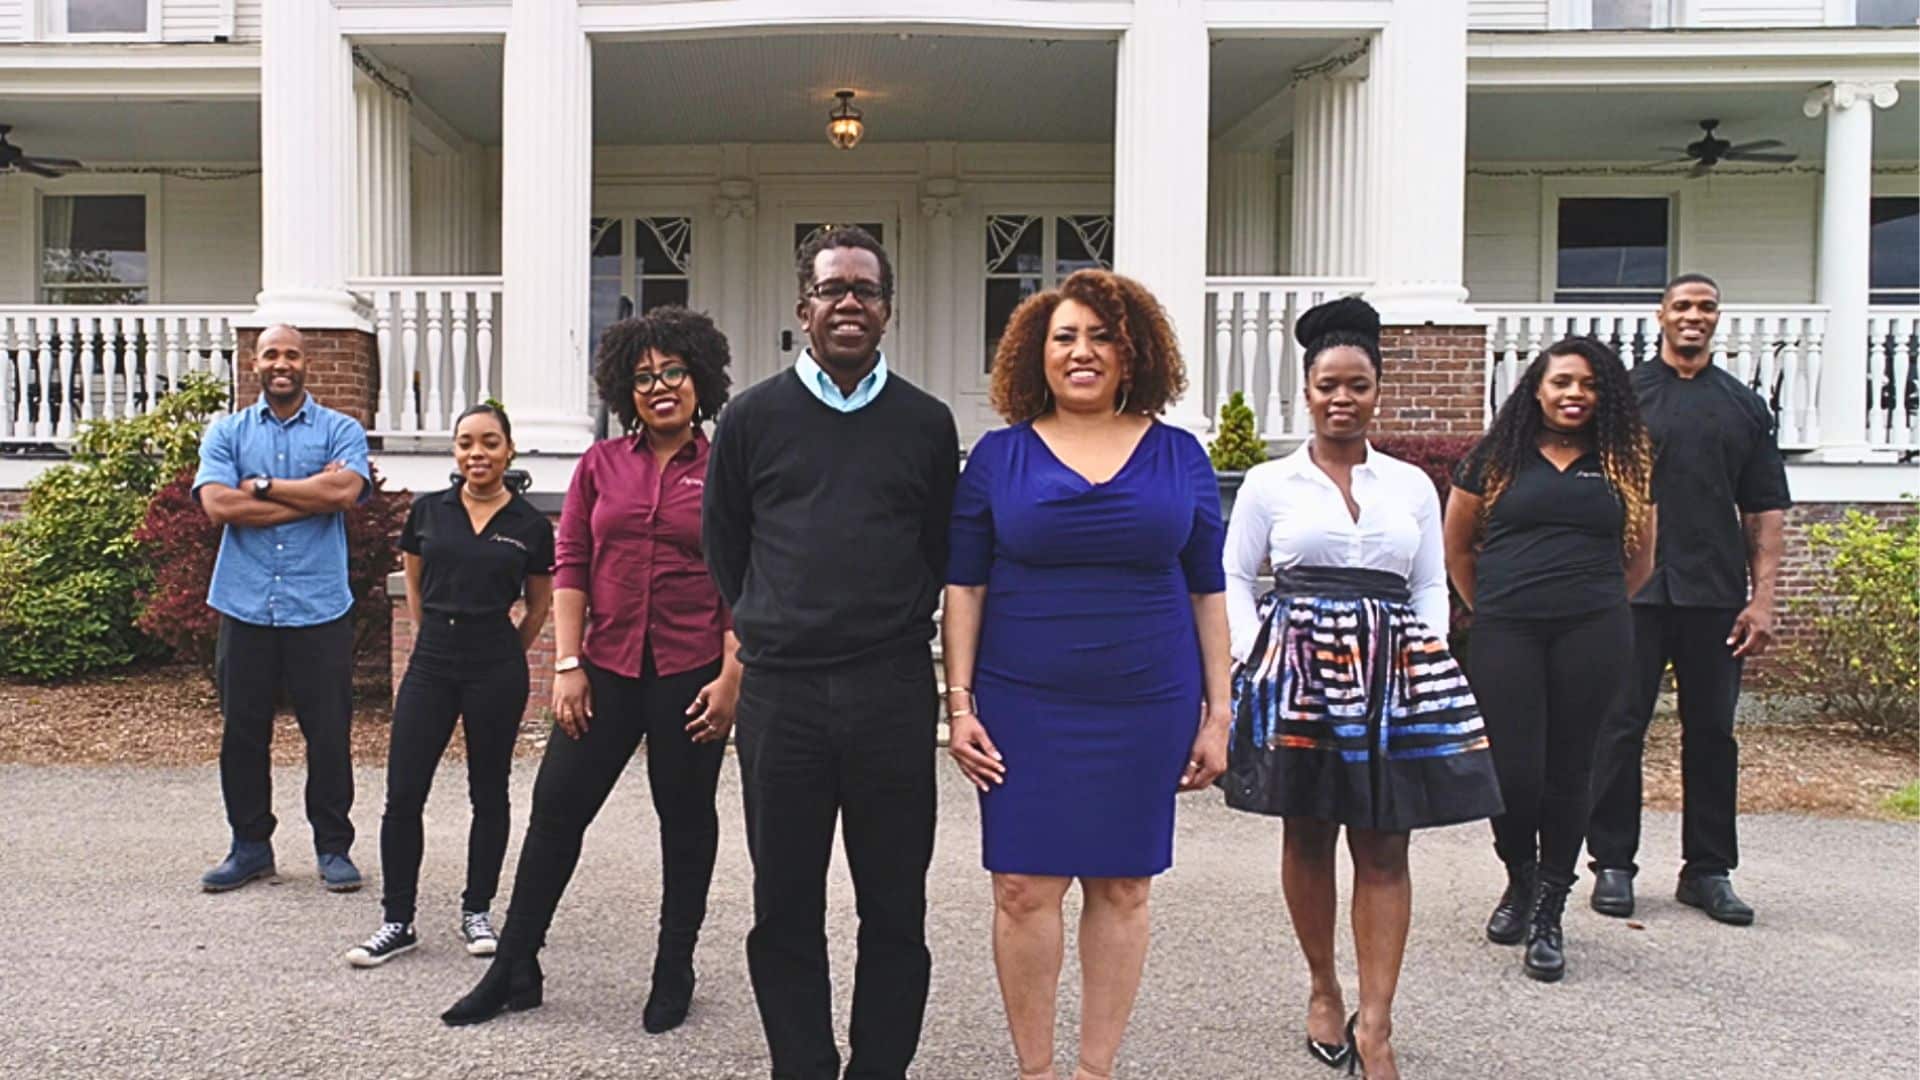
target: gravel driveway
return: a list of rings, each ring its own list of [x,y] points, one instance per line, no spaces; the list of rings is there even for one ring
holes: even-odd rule
[[[435,1015],[475,981],[485,966],[462,952],[456,933],[466,817],[463,774],[444,769],[428,812],[421,949],[378,971],[349,970],[340,955],[378,922],[377,884],[347,897],[322,892],[312,867],[297,770],[277,773],[281,882],[214,897],[199,894],[195,879],[226,845],[214,769],[0,768],[0,914],[10,934],[0,966],[0,1074],[9,1077],[765,1077],[768,1070],[741,949],[751,902],[736,772],[729,762],[721,787],[723,843],[693,1014],[682,1030],[652,1038],[639,1025],[651,954],[659,866],[643,769],[634,767],[594,828],[546,950],[547,1007],[464,1031],[442,1028]],[[1571,975],[1549,987],[1522,977],[1516,951],[1485,944],[1479,928],[1503,881],[1483,826],[1424,833],[1414,843],[1415,921],[1395,1020],[1404,1075],[1429,1078],[1908,1077],[1920,1074],[1920,830],[1908,825],[1772,816],[1745,819],[1740,889],[1760,913],[1751,929],[1724,928],[1670,899],[1679,823],[1673,814],[1650,814],[1639,929],[1585,910],[1583,881],[1568,923]],[[1155,888],[1153,950],[1120,1077],[1318,1078],[1332,1075],[1299,1048],[1306,981],[1278,892],[1275,825],[1226,810],[1210,795],[1183,802],[1174,869]],[[1010,1078],[1014,1071],[990,961],[987,876],[978,869],[977,815],[970,791],[943,765],[942,822],[930,895],[935,979],[917,1078]],[[855,923],[843,866],[835,866],[830,926],[843,1032]],[[360,865],[375,878],[382,774],[362,769],[356,813]],[[522,761],[513,779],[517,853],[534,767]],[[1076,993],[1062,997],[1060,1058],[1071,1064]]]

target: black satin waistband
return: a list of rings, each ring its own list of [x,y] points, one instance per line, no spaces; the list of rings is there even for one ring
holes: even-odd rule
[[[1372,599],[1403,603],[1410,602],[1411,596],[1407,580],[1400,575],[1389,571],[1342,567],[1297,567],[1275,573],[1275,592],[1284,596],[1311,596],[1335,599]]]

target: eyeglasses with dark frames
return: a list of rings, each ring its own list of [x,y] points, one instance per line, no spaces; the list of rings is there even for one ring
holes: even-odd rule
[[[851,295],[864,305],[871,305],[883,299],[884,293],[880,286],[869,282],[849,282],[838,280],[830,280],[813,284],[808,290],[808,296],[834,305]]]
[[[685,383],[690,373],[688,367],[675,365],[656,372],[649,370],[634,371],[633,379],[636,390],[644,393],[652,390],[656,383],[668,389],[677,389]]]

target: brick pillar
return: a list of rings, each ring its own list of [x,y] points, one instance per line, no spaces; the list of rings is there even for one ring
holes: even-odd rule
[[[1382,435],[1478,435],[1482,432],[1485,413],[1483,368],[1486,361],[1486,328],[1478,325],[1438,326],[1384,326],[1381,341],[1384,358],[1383,401],[1373,429]]]
[[[303,346],[307,361],[306,389],[322,404],[353,417],[364,426],[371,426],[374,412],[378,363],[377,341],[370,332],[347,329],[303,331]],[[260,329],[239,329],[236,362],[238,377],[237,401],[244,405],[256,399],[260,390],[252,372],[255,345]]]

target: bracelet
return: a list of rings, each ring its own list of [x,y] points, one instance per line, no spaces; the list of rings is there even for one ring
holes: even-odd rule
[[[947,714],[949,721],[955,720],[961,718],[974,716],[975,714],[971,708],[961,711],[954,711],[950,710]]]
[[[972,694],[972,688],[967,686],[955,685],[951,685],[946,688],[946,693],[961,692]]]

